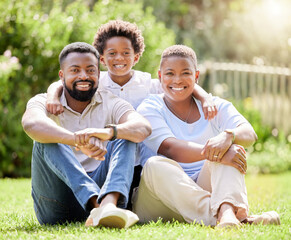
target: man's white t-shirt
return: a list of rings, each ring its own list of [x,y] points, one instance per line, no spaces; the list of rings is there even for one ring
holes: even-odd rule
[[[145,145],[151,149],[153,155],[157,155],[159,147],[164,140],[171,137],[193,142],[204,145],[207,141],[209,139],[217,135],[227,129],[233,129],[243,123],[249,123],[235,108],[231,103],[218,97],[213,97],[213,100],[217,107],[218,113],[216,117],[210,121],[205,119],[203,114],[201,102],[194,98],[200,113],[200,119],[193,123],[187,123],[176,117],[167,107],[163,99],[164,94],[158,94],[156,95],[151,95],[141,103],[137,109],[137,111],[141,114],[151,123],[152,129],[152,134],[144,140]],[[196,180],[205,160],[191,163],[179,163],[186,173],[194,180]],[[144,157],[141,161],[143,166],[145,158]]]

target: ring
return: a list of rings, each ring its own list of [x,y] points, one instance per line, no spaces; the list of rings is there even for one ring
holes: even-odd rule
[[[215,158],[216,158],[219,156],[217,155],[212,156]]]

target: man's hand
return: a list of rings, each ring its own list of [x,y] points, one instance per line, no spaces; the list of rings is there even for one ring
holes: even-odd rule
[[[97,160],[105,160],[105,157],[104,157],[107,152],[105,145],[103,141],[97,138],[93,137],[91,137],[86,145],[76,147],[76,150],[81,150],[83,153],[91,158],[95,158]]]
[[[46,103],[46,110],[50,113],[56,115],[56,116],[64,112],[64,109],[61,103],[60,102],[58,97],[50,98],[48,96]]]
[[[218,111],[217,108],[217,107],[214,102],[211,94],[209,94],[209,97],[205,97],[202,99],[201,100],[202,107],[205,119],[211,120],[212,119],[216,116]]]
[[[94,137],[104,141],[111,139],[113,134],[113,130],[110,128],[86,128],[86,129],[78,131],[74,133],[75,139],[75,147],[84,146],[88,144],[91,137]]]
[[[232,141],[227,134],[228,133],[223,132],[218,135],[214,137],[209,139],[206,143],[201,153],[201,155],[204,155],[208,160],[213,161],[220,162],[225,153],[226,153],[232,144]]]
[[[220,162],[222,164],[228,165],[234,167],[239,170],[242,174],[245,174],[247,169],[246,154],[246,153],[243,147],[239,145],[235,144],[232,144],[231,146],[222,158]]]

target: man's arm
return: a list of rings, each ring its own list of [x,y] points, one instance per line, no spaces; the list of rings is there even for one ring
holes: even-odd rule
[[[113,125],[116,129],[116,139],[125,139],[136,143],[141,142],[148,136],[151,134],[151,126],[149,122],[143,117],[135,111],[128,111],[122,115],[117,125]],[[77,146],[86,146],[89,142],[91,137],[95,137],[103,141],[110,140],[115,135],[113,126],[108,128],[89,128],[79,131],[75,133],[75,142]]]
[[[206,91],[197,84],[195,84],[193,91],[193,96],[196,98],[201,101],[203,111],[205,119],[211,120],[212,119],[217,115],[217,107],[214,103],[213,98],[212,100],[212,95],[207,93]]]
[[[152,129],[150,124],[148,120],[146,119],[140,114],[135,111],[129,111],[124,114],[121,117],[117,126],[117,138],[129,140],[137,143],[141,142],[147,137],[151,134]]]
[[[48,87],[47,91],[47,95],[46,108],[49,113],[56,115],[58,115],[64,111],[64,109],[61,103],[60,103],[59,99],[63,91],[63,85],[61,80],[54,82]]]
[[[59,126],[52,120],[48,117],[46,115],[43,111],[37,108],[28,108],[22,118],[22,125],[25,131],[30,138],[39,142],[44,143],[61,143],[69,145],[74,145],[74,134],[71,132]]]

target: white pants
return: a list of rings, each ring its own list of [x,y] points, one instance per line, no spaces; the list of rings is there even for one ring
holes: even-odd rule
[[[243,174],[233,167],[214,162],[206,161],[200,173],[196,184],[187,174],[178,163],[170,159],[158,156],[148,159],[143,169],[140,185],[137,191],[133,197],[133,210],[138,216],[141,222],[157,221],[160,218],[166,221],[176,220],[189,223],[194,222],[201,224],[216,226],[218,209],[223,202],[231,203],[235,207],[236,213],[236,217],[241,221],[247,217],[248,213],[248,205],[246,188]]]

